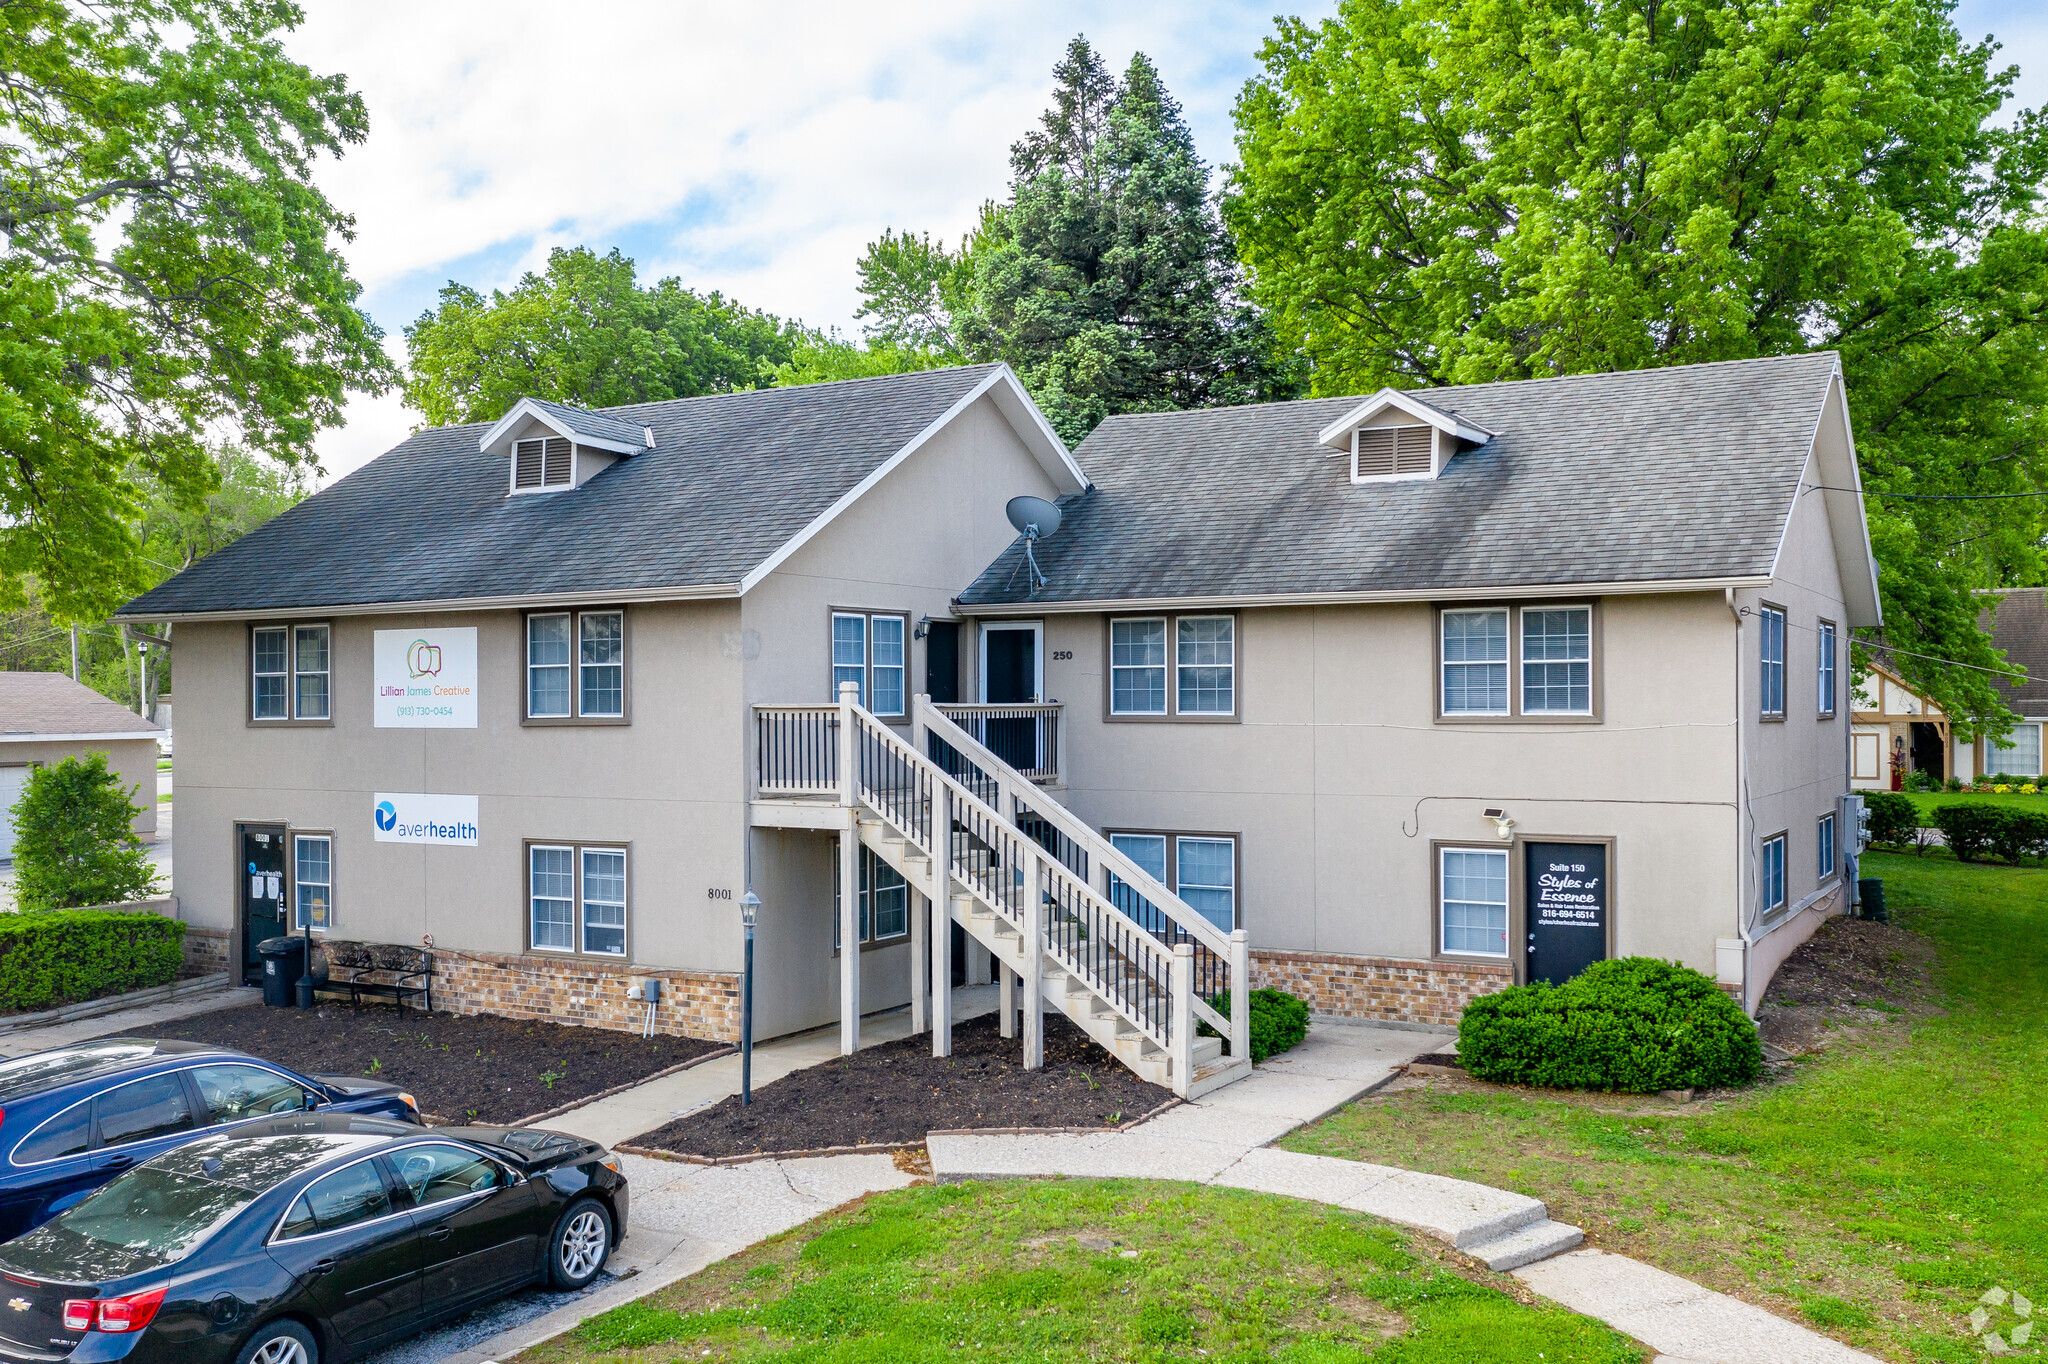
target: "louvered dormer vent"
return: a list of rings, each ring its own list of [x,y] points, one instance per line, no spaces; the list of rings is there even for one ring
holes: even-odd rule
[[[1426,424],[1360,427],[1353,432],[1352,479],[1357,482],[1404,477],[1431,477],[1434,473],[1433,428]]]
[[[537,438],[518,441],[515,448],[515,489],[569,486],[573,476],[573,442],[563,438]]]

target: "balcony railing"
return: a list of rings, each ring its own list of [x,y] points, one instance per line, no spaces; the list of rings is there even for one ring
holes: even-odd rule
[[[935,709],[1025,777],[1040,785],[1059,785],[1064,767],[1060,702],[1026,704],[938,704]]]

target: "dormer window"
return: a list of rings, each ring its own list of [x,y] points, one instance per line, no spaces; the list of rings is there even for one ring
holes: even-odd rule
[[[564,438],[523,439],[516,443],[514,488],[522,490],[571,484],[574,464],[572,442]]]
[[[1358,428],[1352,435],[1352,478],[1354,482],[1401,477],[1432,477],[1436,471],[1434,448],[1434,427],[1423,424]]]

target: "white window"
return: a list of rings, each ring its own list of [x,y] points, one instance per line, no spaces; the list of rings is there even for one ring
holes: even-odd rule
[[[1227,616],[1181,617],[1176,622],[1176,664],[1177,708],[1182,715],[1228,715],[1234,712],[1234,618]]]
[[[1508,715],[1508,621],[1505,609],[1481,610],[1447,610],[1442,613],[1441,651],[1442,655],[1441,706],[1444,715]]]
[[[581,613],[578,619],[580,671],[579,713],[585,717],[616,718],[624,715],[624,632],[622,611]]]
[[[1591,608],[1583,606],[1523,608],[1522,613],[1522,707],[1525,714],[1591,714]]]
[[[572,616],[565,614],[535,615],[527,617],[528,718],[568,718],[571,714],[570,685],[570,637]]]
[[[1444,953],[1507,957],[1509,855],[1506,849],[1444,848],[1440,850],[1439,887],[1440,951]]]
[[[1830,813],[1820,817],[1818,821],[1817,877],[1819,881],[1824,882],[1836,874],[1836,826],[1834,813]]]
[[[522,440],[516,443],[513,464],[515,490],[527,490],[548,487],[567,487],[572,481],[573,449],[571,440],[557,437]]]
[[[1760,711],[1766,717],[1782,717],[1785,713],[1786,617],[1781,608],[1764,606],[1759,609],[1760,631]]]
[[[1159,834],[1113,833],[1108,836],[1113,846],[1131,860],[1139,869],[1163,884],[1171,884],[1168,872],[1169,836]],[[1163,931],[1165,920],[1162,913],[1125,881],[1111,873],[1108,878],[1109,898],[1118,909],[1155,934]]]
[[[331,717],[330,627],[324,624],[258,626],[251,630],[251,717],[260,721],[330,721]]]
[[[626,850],[615,846],[532,844],[528,848],[529,940],[534,950],[624,958],[627,952],[628,874]]]
[[[1763,915],[1767,917],[1782,911],[1786,905],[1786,835],[1781,833],[1763,841],[1761,850],[1760,883]]]
[[[1239,921],[1236,876],[1236,838],[1222,835],[1127,833],[1110,833],[1110,842],[1144,873],[1173,889],[1187,905],[1226,933],[1235,930]],[[1155,934],[1163,932],[1167,922],[1162,912],[1114,873],[1108,874],[1109,900],[1127,915]]]
[[[332,887],[332,838],[327,835],[294,834],[293,838],[296,926],[300,929],[328,930],[333,926]]]
[[[909,931],[909,888],[905,878],[870,849],[862,847],[859,860],[860,879],[857,910],[859,941],[864,944],[886,941],[906,936]],[[836,873],[834,879],[834,951],[840,950],[843,943],[840,921],[841,901]]]
[[[528,719],[623,719],[626,705],[626,678],[624,612],[616,610],[532,614],[526,618],[526,715]]]
[[[1121,715],[1164,715],[1167,711],[1166,620],[1162,618],[1112,620],[1110,628],[1111,666],[1111,713]]]
[[[1824,718],[1834,716],[1837,707],[1836,628],[1833,623],[1823,620],[1817,625],[1817,713]]]
[[[1990,775],[2033,777],[2042,775],[2042,742],[2043,724],[2035,722],[2021,722],[2002,740],[1993,740],[1987,746],[1987,770]]]
[[[293,659],[295,714],[300,719],[330,719],[329,627],[325,625],[302,625],[294,628],[294,655]]]
[[[841,683],[853,682],[858,689],[858,701],[877,716],[899,716],[906,713],[906,689],[908,666],[907,615],[859,612],[833,612],[831,622],[832,697],[836,700]]]
[[[252,714],[256,720],[280,720],[289,718],[288,672],[289,634],[285,627],[265,627],[252,630]]]

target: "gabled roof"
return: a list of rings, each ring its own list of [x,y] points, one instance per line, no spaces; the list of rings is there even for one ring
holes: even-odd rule
[[[1317,442],[1340,451],[1350,449],[1352,433],[1369,420],[1390,407],[1473,445],[1484,445],[1494,433],[1462,420],[1454,413],[1448,412],[1411,394],[1390,388],[1383,388],[1318,433]]]
[[[1459,452],[1436,479],[1354,486],[1319,438],[1360,407],[1355,397],[1109,418],[1075,452],[1095,487],[1067,503],[1064,527],[1035,547],[1049,584],[1032,593],[1020,545],[1014,545],[959,598],[963,608],[1013,614],[1049,606],[1437,599],[1523,589],[1645,591],[1767,582],[1840,373],[1834,353],[1420,390],[1399,395],[1491,436],[1484,446]],[[1855,624],[1876,616],[1875,574],[1863,536],[1853,545],[1835,536]],[[1857,526],[1863,520],[1860,492],[1815,492]],[[1824,470],[1827,487],[1854,476],[1852,450],[1847,472]]]
[[[484,452],[497,455],[507,454],[512,438],[530,419],[577,443],[629,456],[651,446],[651,427],[629,422],[603,411],[594,411],[526,396],[480,438],[479,446]]]
[[[2026,717],[2048,717],[2048,592],[2039,587],[2007,589],[1992,596],[1992,602],[1980,618],[1980,627],[1991,634],[1993,647],[2002,651],[2008,664],[2025,669],[2028,675],[2023,681],[1994,674],[1990,679],[2012,711]]]
[[[101,739],[159,737],[162,728],[63,674],[52,672],[0,671],[0,743],[64,738]]]
[[[989,396],[1059,488],[1078,493],[1087,481],[1005,365],[986,365],[617,407],[590,414],[635,432],[643,447],[575,487],[544,497],[508,496],[504,459],[483,451],[484,423],[429,429],[121,608],[123,618],[229,617],[272,611],[362,612],[387,607],[456,609],[560,600],[653,600],[737,595],[748,589],[975,401]],[[640,428],[652,428],[656,444],[645,449]],[[535,404],[552,416],[576,410]]]

